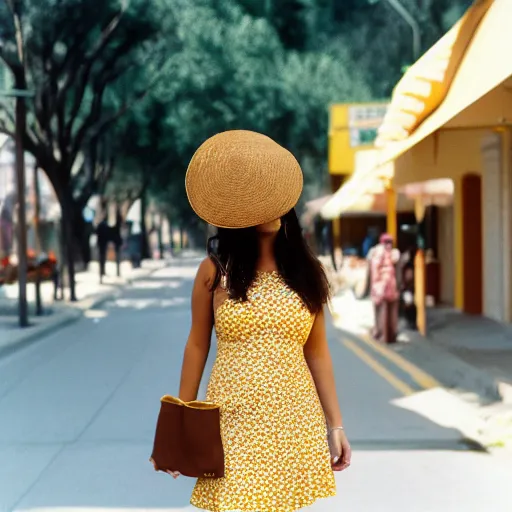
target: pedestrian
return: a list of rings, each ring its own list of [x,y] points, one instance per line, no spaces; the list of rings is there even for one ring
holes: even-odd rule
[[[192,159],[186,177],[187,194],[192,207],[199,217],[218,228],[218,233],[207,242],[209,255],[200,265],[192,294],[192,325],[184,356],[179,397],[185,401],[195,400],[210,347],[212,328],[216,329],[218,349],[207,392],[207,400],[220,404],[221,428],[225,458],[225,477],[218,479],[198,478],[190,503],[199,508],[214,511],[292,511],[310,505],[318,499],[335,495],[334,471],[340,471],[350,466],[351,450],[343,427],[333,374],[333,367],[326,338],[323,309],[329,295],[328,281],[319,262],[306,245],[294,208],[302,191],[303,177],[299,164],[289,152],[264,135],[246,131],[231,131],[216,135],[202,145]]]
[[[116,211],[116,224],[110,229],[111,235],[111,240],[114,244],[115,249],[116,265],[116,273],[117,277],[121,277],[121,270],[122,250],[124,241],[122,236],[123,220],[119,207]]]
[[[374,307],[375,317],[375,323],[373,332],[373,336],[380,341],[386,343],[395,343],[397,334],[399,295],[395,266],[400,258],[400,254],[398,250],[393,248],[393,237],[388,234],[383,234],[380,238],[380,243],[372,250],[371,261],[371,296]]]
[[[411,247],[400,257],[400,271],[401,275],[400,286],[400,312],[405,321],[406,328],[410,330],[415,330],[417,321],[417,309],[415,303],[415,289],[414,266],[414,259],[416,251],[416,247]]]
[[[106,217],[101,220],[96,230],[97,237],[98,253],[99,257],[100,275],[100,283],[103,283],[103,278],[106,273],[106,264],[108,245],[110,241],[110,229]]]
[[[378,231],[376,227],[371,227],[367,229],[367,234],[364,240],[363,240],[361,252],[362,252],[362,258],[367,258],[369,254],[371,249],[376,245],[378,237]]]

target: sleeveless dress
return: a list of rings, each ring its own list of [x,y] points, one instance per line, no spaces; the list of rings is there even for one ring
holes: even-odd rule
[[[227,299],[216,309],[215,320],[218,349],[207,392],[207,399],[221,405],[221,430],[225,455],[225,477],[220,479],[198,479],[191,498],[191,504],[199,508],[217,512],[237,510],[244,512],[290,512],[312,504],[317,499],[336,495],[336,489],[326,434],[326,423],[315,385],[304,356],[303,349],[312,327],[314,318],[296,293],[289,288],[277,272],[267,273],[259,272],[248,293],[248,302]]]

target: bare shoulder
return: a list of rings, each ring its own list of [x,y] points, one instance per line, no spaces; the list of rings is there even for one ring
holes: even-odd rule
[[[197,281],[203,284],[208,287],[210,287],[214,280],[216,275],[217,270],[214,262],[208,257],[206,257],[199,266],[196,278]]]

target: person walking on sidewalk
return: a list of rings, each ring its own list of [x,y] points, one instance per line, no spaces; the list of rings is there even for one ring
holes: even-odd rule
[[[106,274],[106,263],[107,257],[108,245],[110,241],[110,229],[108,225],[107,219],[105,216],[100,222],[96,228],[98,251],[99,260],[100,278],[100,283],[101,285]]]
[[[400,258],[400,254],[398,250],[393,248],[393,238],[388,234],[382,234],[379,245],[375,247],[371,259],[371,298],[374,306],[375,318],[375,325],[373,334],[376,339],[385,343],[392,343],[396,342],[398,318],[399,292],[397,284],[396,269],[395,267]]]
[[[218,228],[218,233],[208,243],[209,255],[200,266],[192,293],[192,326],[184,356],[179,397],[185,401],[195,401],[207,358],[213,325],[217,331],[218,349],[207,392],[207,400],[220,404],[222,436],[225,456],[225,477],[218,479],[199,478],[193,491],[191,503],[199,508],[214,511],[289,512],[310,505],[318,499],[335,495],[334,471],[341,471],[350,465],[351,449],[343,428],[325,330],[323,309],[330,293],[323,269],[306,244],[294,209],[302,190],[303,178],[300,166],[292,154],[264,135],[246,131],[231,131],[219,134],[205,142],[194,155],[187,172],[186,187],[191,206],[199,217]]]

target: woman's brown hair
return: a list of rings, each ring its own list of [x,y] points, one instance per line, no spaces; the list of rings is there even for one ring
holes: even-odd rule
[[[329,299],[330,290],[327,278],[323,268],[319,261],[312,252],[303,236],[300,224],[294,209],[281,218],[282,224],[275,241],[275,256],[279,273],[289,287],[295,291],[309,310],[313,313],[318,313]],[[256,276],[257,271],[256,267],[259,255],[258,234],[256,228],[234,229],[227,229],[219,228],[217,235],[208,240],[208,253],[218,268],[212,286],[212,290],[217,288],[224,272],[226,273],[228,290],[231,298],[243,301],[247,300],[247,293]]]

